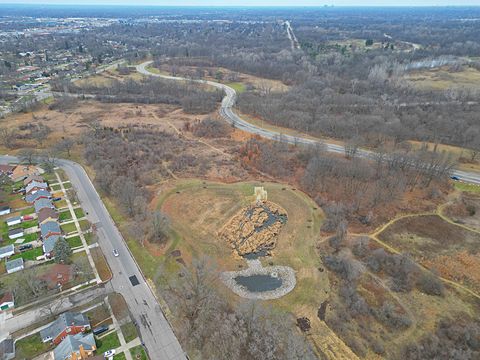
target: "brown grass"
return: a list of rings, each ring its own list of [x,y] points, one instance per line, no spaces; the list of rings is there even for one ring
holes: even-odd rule
[[[92,248],[90,251],[101,280],[103,281],[107,281],[111,279],[112,275],[111,271],[102,252],[99,248]]]

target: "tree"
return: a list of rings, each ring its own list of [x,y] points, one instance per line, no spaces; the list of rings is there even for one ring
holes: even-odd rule
[[[57,264],[58,263],[66,264],[70,262],[70,256],[72,255],[72,251],[70,246],[66,240],[62,237],[60,237],[56,242],[53,249],[54,256],[54,260]]]
[[[58,152],[60,153],[67,152],[68,157],[70,157],[71,153],[71,149],[72,149],[75,143],[73,140],[69,138],[66,138],[61,140],[54,145],[54,149]]]
[[[372,39],[367,39],[365,43],[366,46],[372,46],[374,42],[373,41]]]
[[[31,130],[31,134],[33,138],[37,141],[37,143],[41,146],[48,136],[50,134],[51,130],[50,128],[42,123],[39,123],[36,127]]]
[[[17,130],[13,128],[2,127],[1,129],[0,127],[0,140],[1,142],[6,148],[11,149],[15,146],[17,134]]]
[[[34,162],[35,157],[39,155],[38,154],[36,150],[31,148],[24,148],[26,149],[21,149],[18,153],[18,157],[20,158],[21,162],[24,162],[30,165],[32,165]]]
[[[168,236],[168,232],[170,223],[166,215],[165,215],[159,211],[155,211],[151,217],[151,227],[149,235],[149,238],[151,242],[159,243],[163,243],[167,240]]]

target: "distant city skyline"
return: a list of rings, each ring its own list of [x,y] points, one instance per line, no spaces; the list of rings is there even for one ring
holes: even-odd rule
[[[101,5],[156,6],[322,6],[326,5],[343,6],[480,6],[480,0],[405,0],[401,1],[397,0],[301,0],[296,1],[290,0],[232,0],[228,1],[224,0],[178,0],[173,2],[168,0],[140,0],[136,1],[128,0],[70,0],[0,0],[0,4],[29,4],[38,5],[42,4],[51,5]]]

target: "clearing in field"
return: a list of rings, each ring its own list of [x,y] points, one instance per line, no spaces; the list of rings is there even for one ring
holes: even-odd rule
[[[480,241],[480,234],[468,230],[445,221],[437,215],[403,218],[389,227],[379,236],[381,240],[402,252],[411,254],[420,263],[428,268],[437,270],[441,276],[463,284],[475,291],[480,290],[480,261],[478,255],[478,245]]]
[[[473,68],[465,68],[460,71],[452,71],[447,67],[444,68],[430,69],[412,72],[405,77],[407,81],[408,81],[420,89],[427,90],[445,90],[451,88],[465,88],[476,89],[479,87],[480,79],[480,71]]]

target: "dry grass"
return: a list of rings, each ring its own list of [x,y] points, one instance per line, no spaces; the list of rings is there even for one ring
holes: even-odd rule
[[[91,248],[91,253],[101,280],[104,281],[108,281],[112,276],[112,274],[107,262],[103,254],[99,248]]]
[[[478,88],[480,81],[480,71],[470,68],[466,68],[462,71],[456,72],[449,71],[448,67],[444,67],[442,68],[429,70],[425,70],[413,72],[405,76],[406,80],[410,82],[415,86],[421,89],[428,90],[445,90],[449,88],[463,87],[470,88]]]

